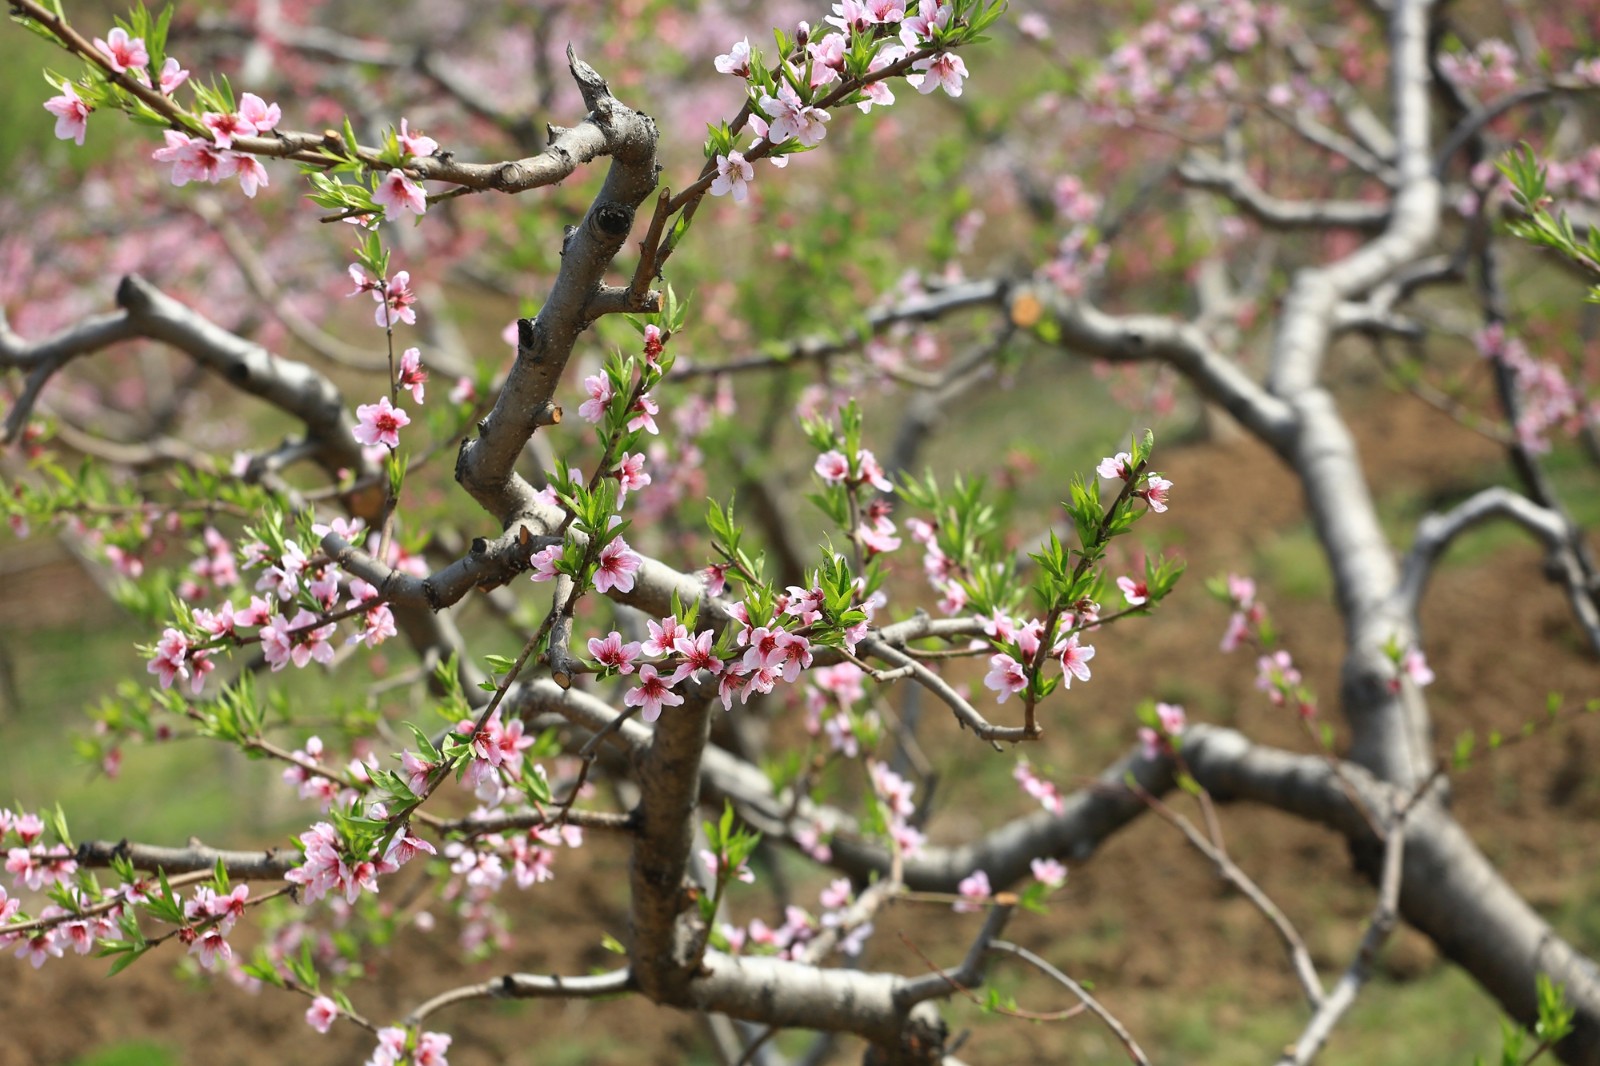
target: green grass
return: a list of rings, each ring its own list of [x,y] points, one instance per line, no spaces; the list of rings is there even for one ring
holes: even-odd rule
[[[1332,580],[1322,548],[1310,526],[1303,524],[1268,539],[1258,551],[1258,575],[1265,588],[1278,595],[1297,600],[1326,602],[1332,594]]]
[[[136,1041],[102,1048],[88,1055],[73,1059],[69,1066],[178,1066],[180,1060],[172,1050],[161,1044],[143,1041]]]
[[[277,769],[216,744],[196,739],[180,739],[162,745],[128,744],[118,778],[109,779],[74,753],[74,740],[91,728],[84,708],[112,692],[118,680],[142,675],[141,658],[133,646],[150,634],[107,604],[77,625],[27,630],[8,635],[7,650],[15,664],[22,705],[10,720],[0,721],[0,803],[31,811],[62,805],[75,839],[126,838],[174,844],[193,836],[218,844],[275,831],[279,826],[265,814],[262,799],[276,782]]]
[[[1476,1054],[1492,1060],[1500,1048],[1499,1016],[1470,978],[1454,967],[1440,966],[1419,980],[1401,983],[1379,979],[1367,984],[1317,1061],[1326,1066],[1410,1066],[1420,1062],[1468,1065]],[[1307,1020],[1307,1010],[1298,1003],[1260,1003],[1222,983],[1203,997],[1138,992],[1147,1021],[1133,1032],[1156,1066],[1224,1066],[1261,1060],[1264,1051],[1292,1044]],[[1127,1062],[1125,1051],[1105,1031],[1086,1019],[1068,1023],[1059,1060],[1090,1066]],[[1102,989],[1110,1004],[1128,1000],[1128,990]],[[1434,1019],[1420,1026],[1418,1019]]]

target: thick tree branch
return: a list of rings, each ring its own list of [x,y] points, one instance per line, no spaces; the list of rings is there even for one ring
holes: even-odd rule
[[[931,1003],[904,1004],[901,998],[914,980],[896,975],[820,967],[763,956],[731,956],[708,950],[700,974],[687,988],[687,1001],[680,1006],[713,1011],[782,1028],[832,1030],[857,1034],[880,1046],[900,1048],[904,1061],[939,1063],[947,1030]]]
[[[710,736],[711,702],[691,697],[681,706],[667,709],[654,730],[653,741],[636,766],[641,797],[635,815],[639,829],[630,866],[632,939],[630,958],[639,987],[656,1002],[678,1002],[693,972],[696,935],[695,902],[688,890],[687,874],[700,796],[701,757]]]
[[[1437,231],[1441,193],[1429,153],[1429,120],[1427,37],[1430,0],[1396,0],[1390,22],[1390,88],[1394,106],[1397,188],[1388,210],[1388,223],[1382,235],[1335,264],[1299,270],[1285,299],[1281,323],[1274,340],[1269,389],[1286,398],[1318,382],[1337,304],[1383,281],[1390,273],[1415,257]]]
[[[300,363],[283,359],[225,330],[134,274],[127,276],[118,287],[117,298],[140,335],[165,342],[181,350],[238,389],[259,398],[302,420],[318,463],[335,476],[342,470],[364,471],[368,468],[353,434],[354,423],[337,388],[328,379]]]
[[[512,468],[527,441],[540,426],[557,423],[562,415],[553,398],[577,338],[597,315],[591,304],[601,289],[603,276],[629,234],[637,207],[655,188],[659,169],[655,157],[657,133],[654,121],[613,98],[603,78],[569,51],[569,66],[591,110],[586,122],[601,132],[612,163],[602,187],[582,222],[568,233],[563,245],[561,269],[537,318],[519,321],[517,356],[492,410],[480,423],[479,437],[462,443],[455,474],[462,486],[506,528],[531,512],[534,492]]]
[[[1041,288],[1025,290],[1051,307],[1064,346],[1113,361],[1150,361],[1164,363],[1179,372],[1207,398],[1223,408],[1271,448],[1281,453],[1287,448],[1292,422],[1291,408],[1259,386],[1239,366],[1213,347],[1203,332],[1196,325],[1157,315],[1111,315],[1085,302],[1063,299]]]
[[[1500,876],[1436,798],[1417,803],[1408,816],[1399,913],[1474,977],[1515,1019],[1530,1024],[1536,1015],[1535,974],[1543,972],[1567,986],[1568,999],[1578,1010],[1577,1033],[1560,1049],[1568,1062],[1600,1064],[1600,970],[1552,930]],[[1335,766],[1319,756],[1293,754],[1256,745],[1234,730],[1195,725],[1185,736],[1183,756],[1195,779],[1218,801],[1259,803],[1326,826],[1343,834],[1362,853],[1377,855],[1383,851],[1362,808],[1382,811],[1410,796],[1350,762]],[[1067,796],[1060,815],[1039,812],[1002,825],[971,844],[950,848],[929,847],[905,862],[903,879],[911,889],[950,892],[975,869],[986,870],[997,889],[1027,878],[1030,858],[1049,855],[1080,862],[1119,829],[1143,814],[1147,807],[1121,782],[1130,772],[1142,788],[1158,796],[1174,786],[1170,760],[1147,761],[1135,751],[1100,775],[1096,784]],[[886,850],[841,836],[832,842],[834,863],[859,878],[890,869]]]

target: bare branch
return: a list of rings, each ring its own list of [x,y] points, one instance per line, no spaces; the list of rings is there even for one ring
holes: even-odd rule
[[[865,653],[888,661],[905,670],[917,681],[949,706],[962,726],[971,729],[979,738],[992,742],[1007,741],[1014,742],[1034,737],[1024,726],[998,726],[989,722],[943,679],[921,663],[889,645],[880,638],[870,635],[857,646]]]
[[[1314,1059],[1367,980],[1378,951],[1392,932],[1397,922],[1406,833],[1404,812],[1392,812],[1388,822],[1378,897],[1365,934],[1350,965],[1327,998],[1317,1009],[1297,1040],[1279,1061],[1278,1066],[1308,1066]]]
[[[134,843],[125,841],[85,841],[78,846],[73,858],[82,866],[109,867],[114,859],[127,859],[135,868],[151,871],[164,870],[170,873],[211,872],[220,861],[231,878],[239,880],[280,880],[286,872],[299,864],[299,853],[294,849],[267,849],[263,851],[235,851],[214,849],[195,844],[180,848]]]
[[[1415,615],[1436,562],[1456,537],[1476,526],[1496,518],[1504,518],[1522,527],[1545,546],[1548,572],[1565,586],[1574,610],[1592,645],[1600,652],[1600,616],[1572,540],[1579,535],[1560,514],[1500,485],[1482,490],[1445,513],[1428,515],[1419,523],[1416,538],[1403,564],[1398,596],[1407,611]]]
[[[20,436],[44,387],[55,374],[74,359],[140,335],[126,311],[96,315],[69,327],[44,340],[30,343],[11,330],[4,311],[0,308],[0,368],[13,367],[29,372],[22,392],[6,417],[3,441],[8,444],[15,443]]]
[[[990,950],[1013,955],[1028,963],[1070,991],[1116,1035],[1132,1061],[1140,1066],[1149,1066],[1149,1059],[1123,1024],[1080,984],[1041,957],[1025,948],[1009,942],[996,940],[989,945]]]
[[[1291,201],[1274,196],[1260,187],[1240,162],[1222,160],[1208,153],[1194,152],[1187,156],[1179,168],[1179,176],[1191,187],[1219,192],[1265,226],[1275,229],[1324,228],[1349,228],[1366,231],[1379,231],[1388,223],[1389,209],[1385,203],[1347,200]]]
[[[655,158],[657,132],[653,120],[614,99],[603,79],[569,51],[569,66],[591,111],[586,123],[599,132],[613,161],[603,185],[582,222],[565,239],[560,270],[537,319],[519,321],[517,356],[492,410],[480,423],[479,437],[463,443],[455,469],[458,482],[507,529],[533,508],[533,489],[512,469],[525,443],[540,426],[553,424],[561,418],[553,399],[578,335],[597,316],[592,304],[601,287],[604,273],[622,247],[633,225],[635,210],[656,187],[658,167]]]
[[[1434,172],[1442,178],[1447,171],[1455,155],[1476,138],[1498,118],[1520,107],[1540,103],[1556,95],[1593,93],[1597,87],[1590,82],[1568,75],[1556,75],[1545,82],[1525,85],[1500,96],[1490,103],[1471,108],[1445,138],[1434,158]]]
[[[840,338],[813,336],[790,341],[774,354],[747,356],[720,364],[678,363],[668,375],[668,380],[683,380],[701,376],[761,371],[811,361],[821,361],[856,349],[869,337],[900,323],[936,321],[952,313],[973,309],[1005,306],[1010,288],[1010,282],[997,278],[945,285],[865,315],[866,331],[862,334]]]
[[[404,1026],[413,1027],[440,1010],[459,1003],[490,999],[584,999],[608,997],[628,992],[633,988],[632,976],[626,968],[596,975],[569,976],[514,973],[477,984],[462,986],[442,993],[420,1004],[405,1016]]]
[[[1068,301],[1040,288],[1022,290],[1012,299],[1013,317],[1023,291],[1044,302],[1053,312],[1064,346],[1114,361],[1150,361],[1168,364],[1185,377],[1205,396],[1222,407],[1271,448],[1281,452],[1286,448],[1293,415],[1288,405],[1256,384],[1239,366],[1215,349],[1197,325],[1155,315],[1111,315],[1083,301]]]
[[[1016,908],[1016,897],[1009,893],[1000,893],[990,907],[983,926],[971,945],[963,961],[959,966],[911,979],[900,994],[901,1002],[914,1003],[947,995],[955,989],[969,989],[979,986],[984,979],[986,958],[994,943],[1003,932]]]
[[[509,830],[531,829],[560,824],[567,824],[587,829],[618,831],[628,833],[636,830],[633,814],[616,812],[568,809],[562,812],[540,811],[474,816],[436,822],[430,827],[441,834],[456,833],[472,836],[505,832]]]
[[[1190,844],[1216,866],[1219,876],[1240,890],[1273,927],[1289,955],[1292,967],[1308,1002],[1314,1010],[1321,1006],[1326,994],[1303,939],[1281,909],[1232,859],[1220,844],[1220,835],[1214,834],[1214,840],[1207,840],[1189,820],[1166,807],[1160,800],[1147,794],[1141,797],[1162,817],[1181,831]]]

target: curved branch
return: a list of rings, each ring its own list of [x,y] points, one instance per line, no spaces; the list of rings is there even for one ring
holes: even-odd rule
[[[1492,103],[1474,108],[1458,121],[1434,156],[1433,166],[1435,174],[1442,178],[1455,155],[1470,143],[1489,125],[1503,115],[1521,106],[1538,103],[1561,93],[1593,92],[1597,88],[1592,83],[1574,77],[1558,75],[1547,82],[1523,86],[1495,99]]]
[[[1220,833],[1213,822],[1213,838],[1209,840],[1186,818],[1172,811],[1156,797],[1143,796],[1144,801],[1158,814],[1181,831],[1190,844],[1216,866],[1219,877],[1239,890],[1271,924],[1289,956],[1292,967],[1312,1010],[1322,1008],[1326,994],[1304,941],[1297,930],[1276,903],[1235,863],[1222,845]]]
[[[570,976],[512,973],[480,983],[451,989],[422,1002],[405,1016],[403,1024],[408,1027],[415,1026],[437,1011],[459,1003],[488,999],[590,999],[618,995],[633,990],[631,971],[621,969],[598,975]]]
[[[768,354],[746,356],[719,364],[677,363],[667,377],[670,382],[704,376],[760,371],[811,361],[821,361],[856,349],[869,337],[900,323],[936,321],[950,314],[975,308],[1004,306],[1012,284],[1001,277],[949,284],[866,314],[864,331],[842,338],[814,336],[789,341],[776,351]]]
[[[1157,315],[1111,315],[1083,301],[1067,300],[1037,287],[1019,291],[1013,298],[1014,320],[1017,301],[1026,293],[1052,309],[1063,345],[1114,361],[1153,361],[1167,364],[1188,379],[1202,394],[1228,411],[1270,447],[1281,453],[1287,448],[1293,417],[1288,405],[1262,388],[1242,369],[1214,347],[1196,325]]]
[[[884,659],[902,669],[949,706],[962,726],[972,730],[979,738],[992,742],[1008,741],[1014,742],[1036,738],[1037,732],[1031,732],[1024,726],[998,726],[989,722],[964,698],[940,676],[915,659],[890,646],[879,637],[869,636],[857,645],[864,653]]]
[[[1573,543],[1575,532],[1560,514],[1500,485],[1482,490],[1445,513],[1428,515],[1419,523],[1416,538],[1403,563],[1397,595],[1405,609],[1415,616],[1437,560],[1456,538],[1473,527],[1496,518],[1506,519],[1521,527],[1545,546],[1548,571],[1565,585],[1579,621],[1596,651],[1600,651],[1600,618]]]
[[[118,285],[117,301],[127,312],[138,335],[167,343],[181,350],[243,392],[254,395],[303,421],[318,464],[336,477],[340,470],[366,471],[368,466],[353,435],[354,424],[338,389],[326,377],[300,363],[278,357],[261,346],[230,333],[136,275],[129,275]]]
[[[1379,231],[1388,223],[1390,211],[1385,203],[1345,200],[1292,201],[1275,196],[1262,189],[1239,162],[1225,162],[1209,154],[1196,152],[1186,157],[1178,171],[1180,178],[1189,186],[1219,193],[1265,226],[1275,229],[1325,228],[1350,228],[1366,231]]]
[[[1127,1051],[1132,1061],[1141,1066],[1149,1066],[1149,1059],[1122,1023],[1091,995],[1087,989],[1041,957],[1026,949],[1006,941],[995,941],[990,946],[990,950],[1016,956],[1034,967],[1071,992],[1114,1033]]]
[[[0,309],[0,368],[12,367],[28,372],[22,392],[7,415],[2,437],[4,443],[13,444],[19,439],[45,386],[53,376],[75,358],[140,335],[126,311],[107,313],[90,317],[41,341],[28,342],[11,329],[3,309]]]

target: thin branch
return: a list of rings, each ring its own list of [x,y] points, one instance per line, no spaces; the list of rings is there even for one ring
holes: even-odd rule
[[[1600,614],[1586,580],[1573,543],[1575,532],[1558,513],[1504,487],[1495,486],[1476,493],[1447,512],[1428,515],[1419,522],[1415,540],[1402,565],[1402,578],[1396,594],[1406,610],[1415,616],[1428,581],[1440,556],[1457,537],[1480,524],[1497,518],[1512,521],[1542,543],[1546,551],[1548,572],[1565,586],[1574,611],[1592,646],[1600,652]]]
[[[951,989],[963,991],[980,986],[984,978],[986,956],[1014,913],[1017,902],[1016,896],[1010,893],[996,894],[983,924],[960,965],[909,980],[898,996],[907,1005],[950,994]]]
[[[1326,994],[1303,938],[1275,902],[1240,868],[1235,864],[1220,841],[1220,833],[1214,829],[1209,840],[1197,830],[1191,822],[1155,797],[1134,785],[1135,792],[1155,813],[1180,830],[1191,845],[1215,865],[1219,876],[1237,888],[1270,923],[1289,954],[1292,967],[1308,1002],[1314,1010],[1321,1006]],[[1207,803],[1206,810],[1210,820],[1210,807]]]
[[[895,664],[951,708],[960,724],[971,730],[981,739],[992,742],[1015,742],[1032,738],[1026,727],[997,726],[989,722],[963,697],[941,677],[916,660],[886,643],[880,637],[870,636],[859,643],[858,648],[866,653]]]
[[[1038,955],[1018,945],[996,939],[989,944],[989,950],[1012,955],[1023,960],[1070,991],[1111,1030],[1121,1043],[1132,1061],[1140,1066],[1149,1066],[1150,1061],[1138,1044],[1122,1023],[1079,983]]]
[[[557,129],[545,151],[523,159],[484,163],[461,162],[451,151],[405,161],[402,168],[415,180],[445,182],[462,188],[435,196],[436,201],[467,191],[492,191],[516,193],[561,183],[584,164],[619,150],[611,123],[614,114],[585,91],[585,100],[592,110],[576,127]],[[109,81],[170,122],[172,128],[200,135],[206,133],[194,117],[171,98],[121,72],[78,31],[36,0],[12,0],[13,9],[49,31],[68,50],[101,69]],[[317,133],[276,130],[266,135],[233,137],[232,150],[251,155],[330,167],[347,158],[351,150],[336,131]],[[377,147],[356,146],[355,157],[363,165],[382,172],[395,168]],[[605,84],[595,76],[592,83]],[[612,102],[607,91],[603,99]]]
[[[861,333],[842,337],[811,336],[789,341],[774,353],[745,356],[719,364],[677,363],[667,377],[670,382],[704,376],[762,371],[814,361],[823,361],[858,348],[868,339],[900,323],[931,322],[960,311],[1005,305],[1011,285],[1004,279],[996,278],[945,285],[868,313]]]
[[[1351,1005],[1369,976],[1378,951],[1392,932],[1399,919],[1399,903],[1406,833],[1402,808],[1392,812],[1387,822],[1385,847],[1378,897],[1365,934],[1351,963],[1324,1002],[1319,1006],[1299,1037],[1280,1059],[1277,1066],[1309,1066]]]
[[[406,1016],[403,1025],[413,1027],[440,1010],[459,1003],[488,999],[593,999],[620,995],[634,990],[631,972],[625,968],[598,975],[569,976],[514,973],[480,983],[458,987],[439,994],[413,1008]]]
[[[437,820],[430,827],[441,834],[458,833],[471,837],[514,830],[531,829],[564,824],[589,829],[630,833],[635,830],[635,819],[631,813],[596,811],[568,808],[561,811],[540,811],[482,816],[469,816],[457,819]]]

